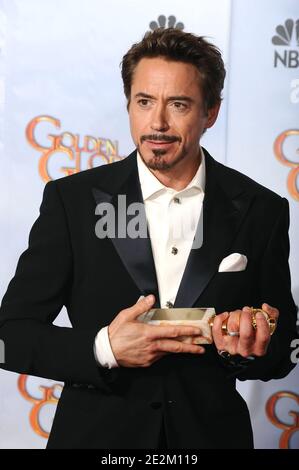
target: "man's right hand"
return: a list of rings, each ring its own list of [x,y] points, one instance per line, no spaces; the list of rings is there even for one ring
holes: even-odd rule
[[[142,299],[132,306],[119,312],[109,326],[108,330],[111,347],[116,360],[120,366],[127,367],[148,367],[163,356],[170,353],[186,353],[201,354],[205,352],[204,348],[198,345],[187,344],[175,339],[185,335],[189,336],[201,334],[201,330],[195,326],[173,325],[168,326],[150,325],[138,321],[137,317],[149,310],[154,304],[155,298],[152,294]]]

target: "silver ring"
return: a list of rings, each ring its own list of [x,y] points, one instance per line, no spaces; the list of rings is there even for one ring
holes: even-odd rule
[[[227,336],[228,335],[232,337],[237,337],[239,336],[239,332],[231,331],[228,330],[227,332]]]

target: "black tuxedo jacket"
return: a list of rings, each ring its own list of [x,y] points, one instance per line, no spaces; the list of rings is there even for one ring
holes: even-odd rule
[[[109,201],[117,208],[118,194],[126,194],[127,203],[142,202],[135,152],[122,161],[93,169],[48,183],[45,188],[39,216],[31,229],[28,248],[20,257],[16,272],[4,296],[0,312],[0,338],[5,341],[6,357],[5,369],[65,382],[48,443],[48,448],[156,448],[163,421],[169,448],[252,448],[252,432],[247,406],[235,388],[235,379],[270,379],[284,377],[292,368],[290,342],[295,336],[295,306],[290,292],[288,223],[288,202],[245,176],[217,162],[206,152],[206,188],[203,209],[203,244],[201,248],[191,250],[175,302],[175,307],[214,306],[219,313],[248,305],[259,307],[265,301],[281,310],[277,331],[273,336],[266,356],[257,358],[248,365],[231,367],[218,354],[214,345],[207,346],[204,356],[188,354],[169,354],[149,367],[105,369],[98,366],[93,349],[95,337],[100,328],[110,323],[119,311],[134,304],[141,295],[153,293],[160,305],[150,238],[97,238],[94,228],[99,217],[95,212],[96,203]],[[217,272],[223,258],[234,252],[244,254],[249,258],[246,270],[239,272]],[[65,304],[73,328],[56,327],[52,323]]]

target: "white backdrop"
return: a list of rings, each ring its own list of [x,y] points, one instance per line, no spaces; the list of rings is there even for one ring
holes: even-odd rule
[[[29,230],[38,213],[45,180],[58,178],[68,173],[87,169],[91,157],[95,166],[127,155],[134,148],[130,136],[119,66],[122,57],[132,43],[138,41],[160,15],[164,15],[167,23],[171,15],[184,24],[184,30],[207,36],[222,50],[228,73],[222,109],[217,125],[204,136],[203,144],[216,159],[236,168],[289,199],[291,208],[291,264],[295,300],[299,301],[298,207],[299,197],[286,186],[290,168],[279,161],[274,152],[273,143],[281,133],[290,129],[297,130],[285,139],[283,146],[284,156],[298,166],[298,145],[299,137],[298,120],[299,96],[296,92],[296,78],[299,86],[299,68],[296,62],[299,50],[295,26],[288,45],[273,45],[272,40],[277,26],[288,20],[299,20],[299,9],[297,0],[207,0],[182,2],[175,0],[153,1],[149,4],[133,0],[85,0],[0,0],[0,225],[0,294],[1,298],[13,273],[20,253],[26,248]],[[0,448],[44,448],[60,388],[51,381],[0,371]],[[282,431],[277,425],[283,419],[292,429],[294,418],[287,416],[290,409],[298,413],[298,368],[288,378],[281,381],[240,383],[239,387],[249,405],[253,421],[256,447],[277,448]],[[286,391],[290,392],[289,398],[281,398],[277,407],[277,416],[271,419],[266,415],[265,407],[269,397]],[[299,447],[299,433],[295,431],[288,442],[290,447]],[[273,64],[275,51],[287,58],[284,63]],[[55,323],[68,324],[63,311]],[[48,387],[48,399],[44,398],[47,390],[39,386]]]

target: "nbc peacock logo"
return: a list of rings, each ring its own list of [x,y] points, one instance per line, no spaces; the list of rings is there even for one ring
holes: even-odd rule
[[[284,24],[281,24],[276,27],[276,34],[272,38],[272,45],[279,46],[279,50],[275,49],[274,54],[274,67],[276,68],[280,64],[285,67],[290,68],[298,68],[299,66],[299,19],[295,20],[291,19],[287,19]]]
[[[159,15],[157,19],[158,20],[151,21],[149,25],[150,29],[153,31],[159,28],[165,29],[166,28],[173,28],[182,30],[184,29],[184,25],[182,22],[178,21],[174,15],[170,15],[167,17],[164,15]]]

